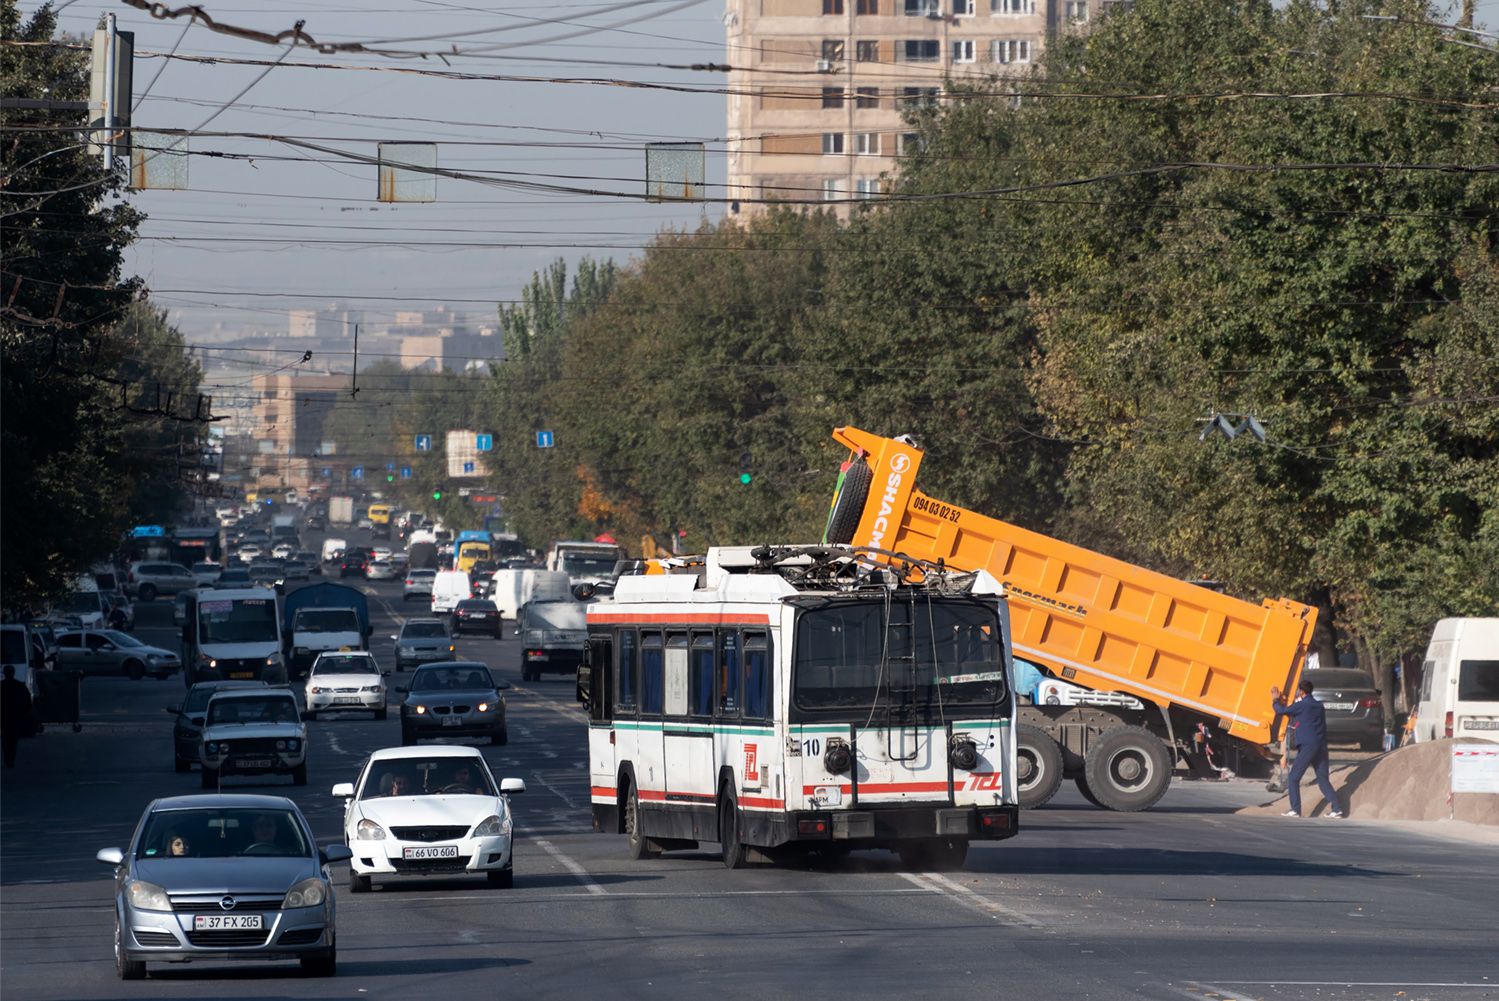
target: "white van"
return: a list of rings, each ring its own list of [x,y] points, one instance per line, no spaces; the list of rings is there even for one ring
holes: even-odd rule
[[[570,578],[565,572],[544,570],[533,568],[495,570],[487,595],[496,605],[504,619],[518,623],[520,608],[532,600],[554,600],[570,597]]]
[[[1485,739],[1499,742],[1499,618],[1450,618],[1436,623],[1425,657],[1421,695],[1413,737],[1418,742],[1440,739],[1444,737]]]
[[[326,538],[323,543],[321,553],[322,562],[326,563],[331,561],[336,553],[341,552],[347,549],[347,544],[346,540],[337,538]]]
[[[472,597],[472,585],[468,573],[460,571],[438,571],[433,579],[431,603],[431,612],[435,615],[452,614],[459,601]]]

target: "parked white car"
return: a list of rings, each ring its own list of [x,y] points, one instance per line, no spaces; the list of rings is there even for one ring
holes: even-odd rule
[[[372,654],[362,651],[321,653],[312,665],[305,686],[305,702],[309,716],[315,718],[318,713],[333,710],[353,710],[374,711],[376,721],[387,718],[385,676]]]
[[[512,820],[508,797],[526,791],[522,779],[508,778],[497,784],[478,748],[452,745],[390,748],[373,752],[356,782],[334,785],[332,795],[346,800],[344,823],[346,842],[353,854],[350,863],[350,892],[368,892],[374,876],[416,875],[485,874],[491,887],[509,888],[513,885]]]

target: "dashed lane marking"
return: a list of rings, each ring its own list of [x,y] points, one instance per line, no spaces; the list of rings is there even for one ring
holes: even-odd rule
[[[916,885],[933,892],[944,894],[964,905],[997,917],[1002,914],[1020,924],[1033,928],[1045,928],[1045,923],[1031,916],[978,893],[935,872],[917,873],[902,873],[901,876]]]
[[[571,872],[592,895],[599,896],[607,895],[607,891],[593,879],[581,865],[562,852],[545,839],[532,836],[531,840]]]

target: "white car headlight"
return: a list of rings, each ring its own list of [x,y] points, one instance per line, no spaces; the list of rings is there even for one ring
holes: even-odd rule
[[[362,819],[356,827],[356,840],[385,840],[387,835],[384,829],[376,823],[367,819]]]
[[[326,886],[320,878],[312,877],[295,884],[287,893],[283,902],[284,909],[319,906],[328,898],[328,892]]]
[[[475,827],[473,837],[489,837],[509,835],[511,826],[507,816],[491,815]]]
[[[128,898],[132,907],[140,910],[169,912],[173,909],[166,892],[162,887],[147,882],[135,880],[130,882],[127,889]]]
[[[382,689],[382,685],[376,684],[377,685],[364,686],[361,691],[379,693]]]

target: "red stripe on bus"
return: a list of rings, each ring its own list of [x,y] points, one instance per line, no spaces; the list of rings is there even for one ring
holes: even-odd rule
[[[665,791],[661,791],[642,789],[637,789],[637,794],[640,800],[664,801],[666,797]]]
[[[603,796],[604,797],[615,797],[617,794],[617,789],[612,787],[591,787],[591,795],[595,797]]]
[[[762,614],[734,614],[712,613],[675,614],[668,617],[649,614],[626,614],[614,613],[589,616],[589,622],[607,624],[636,623],[659,624],[665,626],[684,624],[733,624],[746,623],[769,624],[770,616]]]
[[[860,796],[870,793],[944,792],[948,790],[948,783],[944,782],[922,782],[878,784],[860,782],[859,787]]]
[[[784,800],[778,799],[755,797],[741,796],[739,800],[740,805],[748,807],[779,809],[784,809],[785,805]]]

